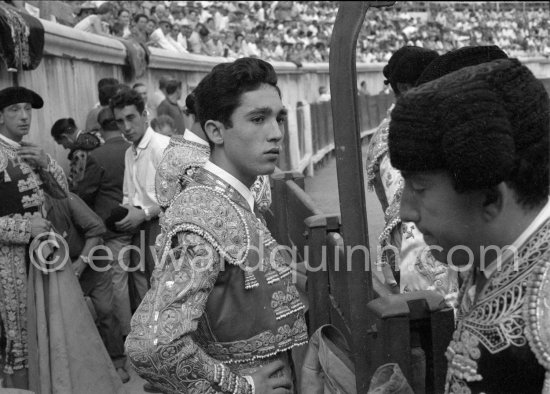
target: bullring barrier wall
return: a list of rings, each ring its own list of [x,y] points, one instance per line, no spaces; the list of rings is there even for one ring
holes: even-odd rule
[[[28,140],[36,142],[61,163],[64,168],[68,169],[67,152],[55,143],[50,135],[51,126],[58,118],[73,117],[79,127],[83,127],[88,111],[98,102],[96,82],[105,77],[114,77],[127,84],[142,82],[146,84],[150,95],[156,90],[160,76],[167,74],[182,81],[184,96],[192,88],[217,64],[228,59],[189,54],[181,55],[162,49],[152,48],[149,66],[144,76],[137,80],[127,80],[123,71],[126,61],[126,50],[122,43],[117,40],[76,30],[72,28],[41,19],[45,29],[45,39],[44,58],[36,70],[8,73],[4,67],[0,68],[0,89],[17,84],[36,90],[45,100],[43,109],[33,111],[33,122]],[[288,155],[286,169],[297,168],[304,169],[303,154],[304,136],[298,134],[299,125],[304,123],[303,114],[296,110],[297,102],[312,103],[317,99],[319,86],[330,86],[328,63],[307,63],[300,67],[288,62],[271,62],[278,73],[284,103],[289,109],[287,148]],[[376,95],[383,87],[382,64],[357,64],[357,81],[366,81],[369,93]],[[550,63],[549,59],[523,59],[537,77],[543,79],[550,79]],[[315,129],[311,130],[311,138],[315,143]],[[316,143],[308,144],[319,149]],[[311,157],[319,152],[311,151]],[[306,120],[311,126],[311,120]]]

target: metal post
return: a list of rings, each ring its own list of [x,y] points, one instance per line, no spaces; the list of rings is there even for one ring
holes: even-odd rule
[[[344,243],[346,247],[365,246],[370,250],[369,246],[361,146],[359,116],[357,101],[356,60],[356,46],[357,38],[369,6],[384,6],[391,5],[395,2],[383,2],[341,1],[338,11],[331,40],[329,66],[332,97],[331,103],[333,116],[333,124],[339,193]],[[369,352],[369,336],[366,329],[370,325],[364,309],[365,305],[374,298],[371,272],[365,269],[364,256],[360,253],[354,253],[351,260],[352,272],[348,281],[350,297],[349,301],[350,315],[354,317],[349,323],[353,340],[353,354],[355,363],[357,390],[358,394],[367,392],[372,374],[377,366],[373,362],[373,357]]]

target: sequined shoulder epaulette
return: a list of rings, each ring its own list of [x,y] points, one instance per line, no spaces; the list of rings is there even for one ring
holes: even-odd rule
[[[76,143],[76,149],[88,151],[95,149],[101,145],[101,141],[98,136],[89,132],[82,132],[78,137]]]
[[[250,247],[250,233],[248,224],[242,212],[230,198],[208,186],[199,185],[195,183],[180,193],[161,218],[161,225],[165,234],[160,246],[163,247],[163,254],[169,252],[171,240],[178,232],[185,231],[195,233],[207,240],[226,261],[232,264],[239,265],[246,261]]]
[[[528,340],[530,347],[541,365],[546,369],[546,373],[544,386],[547,391],[544,392],[550,392],[550,258],[547,257],[534,271],[531,275],[527,284],[527,291],[526,295],[527,301],[524,305],[524,316],[526,323],[525,334]]]
[[[174,200],[189,182],[196,169],[202,167],[208,159],[210,152],[210,147],[190,141],[184,140],[183,138],[177,139],[172,137],[169,145],[164,152],[163,157],[157,168],[155,180],[155,188],[157,200],[160,206],[165,208],[171,205]]]

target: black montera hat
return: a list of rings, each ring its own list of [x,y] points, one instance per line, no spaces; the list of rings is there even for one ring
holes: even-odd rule
[[[450,51],[438,57],[429,64],[422,73],[416,82],[416,86],[436,79],[465,67],[471,66],[499,59],[509,58],[502,49],[495,45],[490,46],[472,46],[464,47]]]
[[[23,87],[8,87],[0,91],[0,111],[8,106],[19,103],[30,103],[33,108],[37,109],[42,108],[44,103],[42,98],[38,94],[31,90]]]
[[[539,160],[541,166],[548,162],[548,137],[550,133],[550,99],[543,85],[528,68],[515,59],[499,59],[493,61],[463,68],[410,90],[398,100],[391,116],[388,140],[391,163],[397,169],[409,172],[446,170],[453,176],[457,190],[471,190],[494,186],[509,179],[526,161]],[[540,145],[545,154],[540,159],[534,153]]]

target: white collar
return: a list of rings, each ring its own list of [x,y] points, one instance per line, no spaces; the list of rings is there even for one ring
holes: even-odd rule
[[[209,143],[197,135],[192,131],[186,128],[184,134],[183,133],[183,138],[188,141],[193,142],[209,147]]]
[[[17,142],[7,137],[2,134],[0,134],[0,139],[2,140],[9,145],[15,148],[19,148],[21,147],[20,143]]]
[[[133,144],[132,147],[134,147],[134,151],[142,150],[146,148],[151,140],[155,131],[149,126],[144,134],[137,147],[136,148]]]
[[[204,169],[212,173],[220,178],[226,182],[240,193],[244,197],[247,202],[249,206],[251,211],[254,212],[254,197],[250,189],[248,188],[240,181],[232,175],[220,167],[208,160],[204,165]]]
[[[514,250],[518,250],[525,242],[550,216],[550,199],[531,223],[515,241],[511,247],[512,248],[506,248],[502,254],[501,261],[504,262]],[[498,260],[492,262],[482,271],[487,279],[493,274],[498,267]]]

